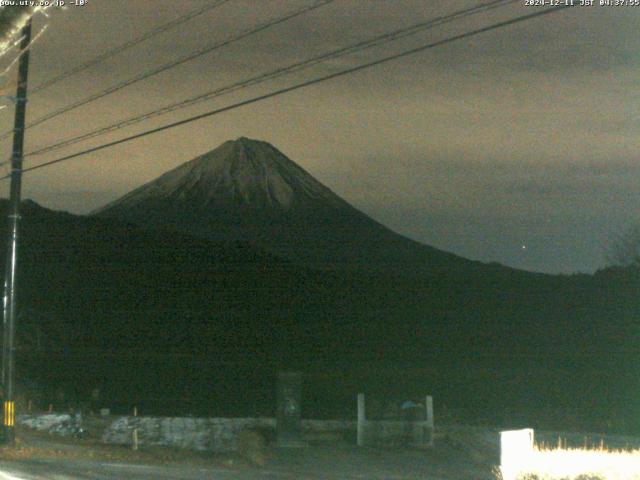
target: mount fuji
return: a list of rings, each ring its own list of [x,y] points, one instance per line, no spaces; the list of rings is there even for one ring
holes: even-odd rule
[[[91,214],[98,216],[115,218],[143,226],[168,228],[215,240],[249,242],[292,261],[317,268],[330,269],[350,268],[410,272],[419,272],[476,267],[480,264],[411,240],[392,231],[352,206],[321,183],[269,143],[242,137],[234,141],[227,141],[214,150],[185,163]]]

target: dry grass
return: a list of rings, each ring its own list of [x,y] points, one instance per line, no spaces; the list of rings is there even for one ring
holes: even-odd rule
[[[550,449],[543,446],[537,446],[531,452],[523,454],[522,458],[518,459],[517,466],[507,471],[503,471],[497,476],[505,480],[640,480],[640,450],[609,450],[603,446],[597,449],[559,448]]]

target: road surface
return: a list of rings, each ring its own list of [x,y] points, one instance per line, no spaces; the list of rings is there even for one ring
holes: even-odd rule
[[[494,480],[490,465],[478,465],[454,452],[436,452],[366,449],[349,446],[316,446],[296,449],[274,449],[265,467],[253,467],[240,463],[223,467],[174,464],[145,465],[132,463],[68,459],[22,459],[11,461],[0,461],[0,480],[105,480],[110,479],[153,480],[175,479],[180,480],[214,479],[219,480],[271,480],[275,479],[292,480],[428,480]]]

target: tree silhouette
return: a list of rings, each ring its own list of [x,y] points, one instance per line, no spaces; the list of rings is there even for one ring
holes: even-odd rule
[[[606,257],[607,263],[611,266],[629,267],[640,268],[640,223],[626,230],[622,233],[615,236],[613,241],[606,252]]]

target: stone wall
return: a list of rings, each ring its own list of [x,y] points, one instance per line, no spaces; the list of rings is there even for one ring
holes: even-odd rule
[[[246,429],[275,429],[275,419],[267,418],[202,418],[180,417],[131,417],[117,418],[104,433],[102,437],[104,443],[126,445],[131,444],[133,431],[137,428],[138,432],[138,440],[141,445],[158,445],[197,450],[222,452],[235,450],[237,434]]]
[[[204,451],[227,452],[236,450],[237,434],[243,430],[256,429],[262,431],[267,437],[274,434],[276,422],[274,418],[214,418],[123,416],[114,419],[102,434],[102,441],[107,444],[128,445],[132,444],[133,432],[136,428],[139,445],[157,445]],[[18,424],[54,434],[67,435],[78,434],[82,429],[82,418],[65,414],[45,414],[43,415],[18,415]],[[355,435],[356,423],[346,421],[302,420],[302,435],[310,441],[335,440],[345,439],[350,434]]]
[[[433,432],[428,423],[424,421],[418,421],[410,423],[403,421],[384,420],[372,421],[366,420],[363,425],[362,438],[361,440],[363,445],[373,446],[377,445],[396,446],[403,446],[409,444],[413,446],[429,446],[433,436]]]
[[[268,436],[275,431],[276,422],[274,418],[202,418],[180,417],[121,417],[114,421],[104,433],[102,438],[105,443],[127,445],[131,443],[133,430],[137,428],[138,432],[138,440],[140,444],[169,446],[197,450],[220,452],[235,451],[237,434],[244,430],[261,430]],[[339,421],[302,420],[302,435],[311,439],[344,437],[349,431],[355,432],[355,422]]]

